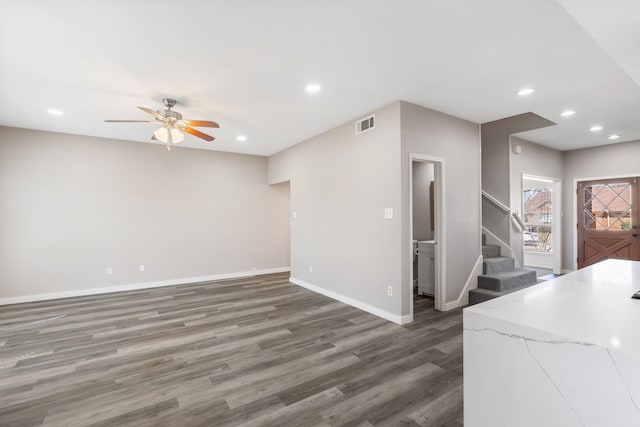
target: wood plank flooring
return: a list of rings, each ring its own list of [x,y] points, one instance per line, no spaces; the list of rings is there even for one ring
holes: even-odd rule
[[[462,310],[443,313],[434,310],[431,298],[416,297],[415,322],[402,327],[289,283],[287,273],[248,278],[13,305],[0,307],[0,426],[436,426],[462,426]]]

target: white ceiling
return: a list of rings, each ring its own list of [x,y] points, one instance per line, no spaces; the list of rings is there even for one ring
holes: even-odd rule
[[[617,142],[640,139],[640,3],[636,0],[486,0],[402,0],[393,2],[382,0],[167,1],[83,0],[36,1],[0,0],[0,125],[147,142],[155,126],[146,124],[105,124],[104,119],[148,119],[137,105],[160,109],[162,96],[174,97],[181,103],[175,108],[189,119],[217,120],[222,128],[211,130],[217,141],[208,144],[188,135],[182,144],[192,147],[264,155],[269,155],[399,99],[481,123],[531,111],[559,125],[520,134],[525,138],[563,150],[605,144],[610,133],[623,135]],[[316,95],[305,94],[304,87],[310,82],[320,83],[324,89]],[[528,85],[537,88],[532,96],[520,99],[515,92]],[[57,118],[46,113],[48,108],[60,108],[65,114]],[[578,112],[568,119],[558,116],[567,107]],[[587,131],[595,123],[606,127],[597,135]],[[249,140],[241,144],[234,139],[237,134],[245,134]]]

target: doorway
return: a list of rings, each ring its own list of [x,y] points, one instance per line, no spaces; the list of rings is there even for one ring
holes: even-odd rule
[[[444,205],[444,159],[414,154],[410,154],[409,178],[410,184],[410,236],[411,248],[409,284],[410,305],[412,318],[415,311],[421,311],[422,307],[433,307],[437,310],[443,310],[445,306],[443,285],[445,273],[445,260],[444,217],[443,213]]]
[[[522,266],[538,271],[538,276],[542,272],[557,275],[561,274],[561,201],[560,197],[561,183],[558,179],[522,174],[522,218],[526,228],[522,232]]]
[[[288,236],[286,249],[287,253],[287,259],[289,263],[289,268],[292,265],[291,260],[292,247],[291,230],[296,213],[291,211],[291,182],[290,180],[270,185],[280,196],[279,200],[281,209],[281,216],[282,222],[286,220],[287,224],[285,228]]]
[[[640,219],[638,199],[640,195],[638,183],[638,177],[622,178],[584,181],[578,182],[577,201],[578,223],[578,268],[582,268],[606,259],[640,260],[640,243],[638,235],[638,226]]]

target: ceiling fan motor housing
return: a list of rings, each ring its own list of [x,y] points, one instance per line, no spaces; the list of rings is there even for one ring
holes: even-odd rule
[[[174,119],[175,121],[182,120],[182,114],[179,113],[171,110],[158,110],[157,113],[165,117],[165,118]]]
[[[176,99],[168,98],[163,98],[162,100],[163,104],[167,107],[167,110],[157,110],[157,113],[168,119],[173,119],[172,121],[182,120],[182,115],[179,113],[171,110],[177,103]]]

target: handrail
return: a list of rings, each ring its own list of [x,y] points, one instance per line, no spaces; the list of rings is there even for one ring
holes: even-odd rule
[[[512,213],[511,212],[511,208],[506,205],[498,200],[494,197],[488,193],[486,191],[482,190],[482,196],[491,202],[503,211],[508,214]]]
[[[515,223],[518,225],[519,231],[520,232],[527,229],[526,225],[524,223],[518,213],[518,212],[513,211],[515,212],[511,212],[512,220],[515,220]]]
[[[521,233],[528,228],[526,226],[516,211],[512,211],[508,206],[498,200],[494,197],[482,189],[482,196],[485,198],[505,213],[511,217],[512,222],[517,228],[519,233]]]

